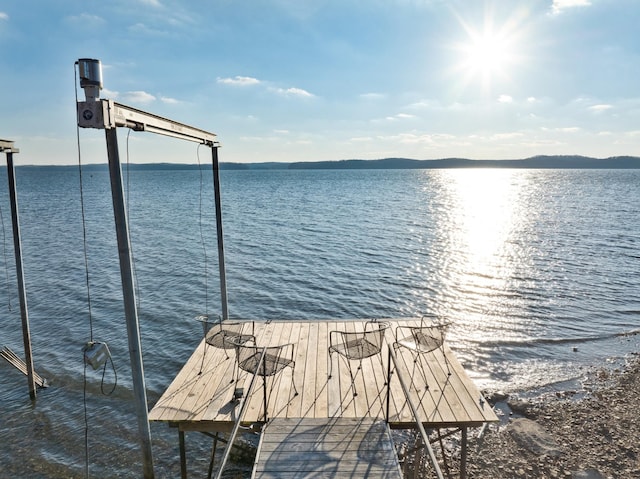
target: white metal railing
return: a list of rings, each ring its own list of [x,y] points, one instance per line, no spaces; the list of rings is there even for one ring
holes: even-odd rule
[[[264,361],[267,348],[265,346],[262,351],[250,384],[248,389],[244,395],[242,405],[232,431],[228,439],[221,464],[215,477],[215,479],[221,479],[225,467],[227,462],[236,437],[240,429],[240,425],[248,404],[249,403],[248,399],[251,394],[256,378],[259,374],[260,366]]]
[[[415,423],[435,471],[438,479],[444,479],[443,475],[425,429],[421,421],[416,407],[411,400],[409,396],[409,389],[399,371],[397,358],[392,346],[388,348],[389,354],[387,386],[387,423],[389,420],[389,409],[390,387],[392,370],[391,369],[391,363],[393,362],[399,382],[403,390],[407,403],[409,406]]]

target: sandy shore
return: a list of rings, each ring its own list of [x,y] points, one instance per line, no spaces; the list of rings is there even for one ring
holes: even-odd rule
[[[599,375],[602,384],[582,399],[570,398],[571,394],[558,394],[538,400],[510,402],[516,412],[506,424],[488,427],[480,438],[474,437],[470,440],[468,474],[469,479],[489,478],[493,479],[534,478],[597,479],[601,478],[624,479],[640,479],[640,360],[636,359],[626,370],[613,373],[602,370]]]

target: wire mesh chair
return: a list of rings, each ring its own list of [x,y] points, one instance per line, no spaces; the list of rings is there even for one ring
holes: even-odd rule
[[[219,316],[212,319],[207,315],[201,315],[196,317],[197,321],[201,322],[206,344],[224,350],[227,359],[230,358],[228,351],[235,348],[236,344],[244,344],[248,342],[255,342],[254,325],[254,321],[243,321],[239,322],[235,321],[224,320]],[[202,363],[200,372],[202,372],[202,367],[204,363],[206,348],[203,354]]]
[[[298,393],[293,375],[295,369],[294,352],[294,344],[290,343],[282,345],[265,347],[245,344],[236,344],[235,347],[237,364],[240,369],[255,375],[259,375],[263,377],[264,403],[264,417],[265,423],[268,419],[267,408],[267,377],[275,375],[287,367],[292,367],[292,384],[295,397]],[[264,359],[260,361],[263,352],[264,350]]]
[[[335,330],[330,332],[330,342],[329,351],[330,365],[329,380],[332,376],[333,364],[330,357],[334,352],[345,358],[348,366],[351,380],[351,386],[353,393],[353,397],[357,396],[357,391],[355,385],[355,376],[352,371],[351,360],[358,360],[359,362],[356,371],[361,370],[362,360],[381,353],[385,332],[389,325],[388,323],[372,320],[365,323],[364,331],[360,332],[351,332]],[[384,372],[384,366],[381,354],[379,358]]]
[[[434,316],[429,315],[421,316],[420,326],[397,326],[395,331],[396,337],[396,344],[409,349],[412,353],[415,363],[417,362],[419,354],[424,354],[439,349],[442,353],[449,377],[451,373],[449,362],[444,350],[444,344],[446,335],[451,323],[437,321]]]
[[[227,359],[230,358],[227,350],[234,349],[235,343],[242,344],[251,341],[255,341],[254,328],[254,321],[248,321],[237,322],[233,321],[225,320],[218,316],[214,320],[205,315],[202,315],[195,318],[202,323],[205,341],[209,345],[218,348],[224,349]]]

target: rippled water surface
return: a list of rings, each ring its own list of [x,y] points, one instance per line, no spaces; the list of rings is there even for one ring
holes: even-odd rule
[[[640,170],[499,170],[470,170],[222,171],[222,191],[228,292],[230,316],[256,320],[397,317],[434,313],[454,322],[448,340],[470,374],[481,387],[521,390],[581,377],[587,367],[622,358],[637,349],[640,314],[640,214]],[[88,302],[78,168],[20,168],[17,173],[25,273],[36,370],[52,382],[33,405],[28,399],[26,379],[4,361],[0,362],[0,472],[7,477],[85,477],[85,434],[88,430],[90,474],[95,477],[132,477],[141,473],[109,180],[106,170],[87,170],[83,173],[91,309]],[[202,337],[195,315],[221,312],[210,166],[199,170],[125,172],[149,403],[156,402]],[[7,194],[1,200],[6,238],[0,281],[0,344],[23,353]],[[87,370],[85,387],[81,348],[91,336],[110,345],[117,372],[117,387],[111,396],[101,394],[101,374]],[[152,435],[157,477],[179,476],[177,432],[169,427],[153,425]],[[205,471],[211,441],[191,435],[188,442],[191,471]],[[103,387],[107,392],[114,386],[115,374],[107,369]]]

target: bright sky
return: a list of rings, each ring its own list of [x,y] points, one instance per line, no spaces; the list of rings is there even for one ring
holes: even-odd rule
[[[82,0],[0,0],[0,138],[16,141],[18,165],[77,163],[74,62],[79,58],[96,58],[102,60],[105,97],[216,133],[221,141],[220,161],[246,162],[335,160],[353,158],[408,157],[418,159],[461,157],[476,159],[522,158],[539,154],[577,154],[593,156],[640,155],[640,0],[111,0],[102,2]],[[130,134],[130,162],[197,162],[195,144],[161,138],[145,132]],[[103,131],[82,129],[80,135],[83,162],[107,162]],[[120,147],[123,152],[127,132],[122,132]]]

